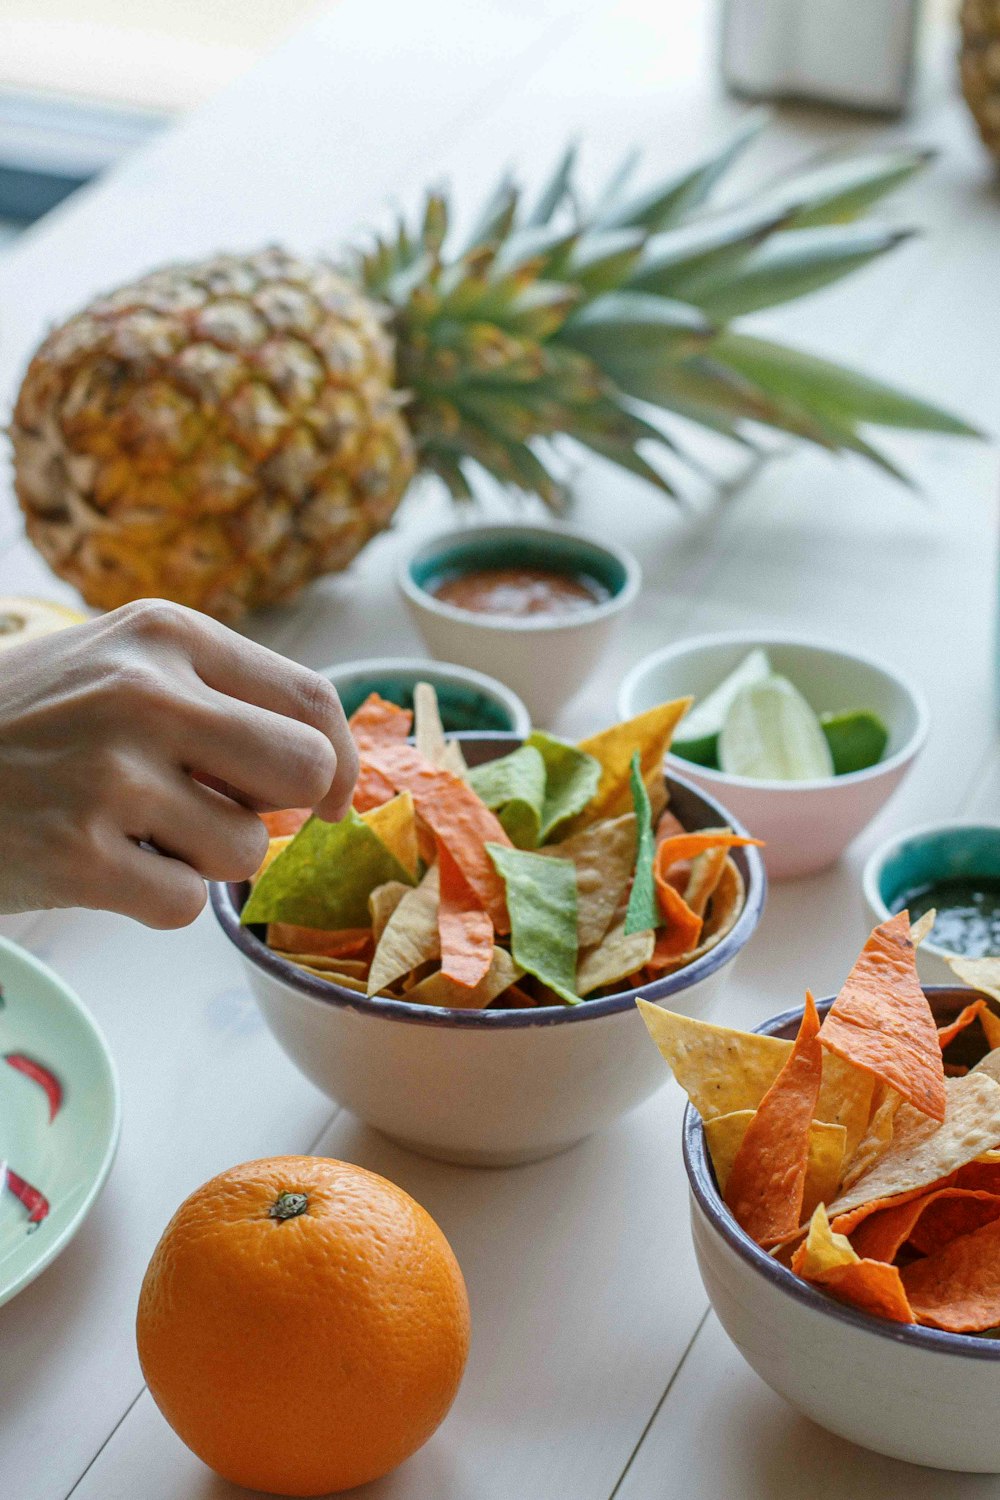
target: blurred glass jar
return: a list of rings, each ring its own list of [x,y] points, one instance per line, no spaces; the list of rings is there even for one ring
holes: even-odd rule
[[[904,111],[909,103],[915,69],[920,0],[723,0],[722,41],[722,68],[727,86],[737,93],[761,99],[807,99],[858,109],[894,114]]]

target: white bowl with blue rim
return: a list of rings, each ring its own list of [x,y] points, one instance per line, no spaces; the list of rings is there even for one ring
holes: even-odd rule
[[[638,561],[623,547],[561,526],[510,524],[469,525],[451,529],[422,542],[398,567],[399,590],[432,655],[486,672],[509,684],[527,705],[536,725],[544,725],[584,684],[606,648],[619,618],[635,603],[642,582]],[[470,611],[438,598],[433,589],[444,580],[470,570],[516,566],[538,567],[594,583],[599,600],[566,614],[539,614],[514,618]]]
[[[912,901],[913,896],[944,880],[981,878],[993,884],[1000,884],[1000,824],[976,820],[956,820],[919,826],[892,837],[875,850],[866,863],[862,883],[867,916],[877,924]],[[956,979],[948,964],[949,951],[930,936],[920,945],[917,955],[918,970],[924,983],[953,984]],[[962,956],[983,957],[982,950]],[[1000,957],[1000,945],[988,951]]]
[[[404,708],[412,710],[414,689],[421,682],[427,682],[435,688],[444,731],[449,735],[467,732],[490,733],[514,733],[525,738],[531,731],[531,719],[525,704],[505,683],[484,673],[457,664],[414,658],[393,657],[364,659],[333,664],[320,671],[337,689],[345,712],[349,718],[372,692]]]
[[[723,1202],[713,1171],[700,1114],[688,1104],[683,1125],[683,1155],[689,1181],[691,1227],[698,1266],[712,1307],[730,1338],[753,1369],[779,1395],[817,1424],[863,1447],[915,1464],[955,1471],[1000,1473],[1000,1341],[882,1320],[845,1305],[802,1280],[746,1235]],[[954,1020],[970,993],[954,986],[926,991],[939,1026]],[[803,1011],[788,1011],[755,1028],[760,1033],[794,1039]],[[828,999],[817,1006],[823,1015],[833,1002]]]
[[[212,884],[211,901],[222,929],[241,955],[247,978],[270,1028],[290,1058],[315,1085],[364,1121],[409,1148],[439,1159],[474,1165],[511,1165],[551,1156],[604,1127],[651,1095],[668,1077],[634,1003],[637,996],[701,1018],[712,1012],[736,960],[759,922],[766,892],[766,877],[758,849],[749,847],[732,851],[745,888],[744,905],[734,925],[718,943],[689,965],[651,984],[576,1005],[505,1010],[452,1010],[385,997],[369,998],[303,972],[269,949],[255,930],[239,923],[248,886]],[[735,824],[731,815],[685,780],[669,778],[671,809],[690,828]],[[474,766],[507,753],[520,742],[515,736],[460,737],[467,761]]]
[[[818,712],[869,708],[883,719],[890,735],[886,751],[878,764],[848,774],[798,781],[765,780],[728,773],[691,762],[671,753],[666,764],[726,804],[765,843],[765,863],[772,879],[796,878],[829,868],[879,812],[907,774],[926,739],[930,715],[922,693],[892,667],[876,658],[826,642],[784,633],[749,633],[740,631],[701,636],[676,642],[640,660],[623,680],[618,699],[619,716],[630,717],[666,700],[693,694],[696,702],[711,693],[757,647],[766,651],[774,671],[787,677]]]

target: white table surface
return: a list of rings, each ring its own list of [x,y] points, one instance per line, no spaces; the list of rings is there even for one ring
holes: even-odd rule
[[[237,960],[207,913],[187,932],[158,935],[111,916],[62,913],[0,920],[0,927],[57,967],[95,1013],[113,1048],[125,1094],[122,1145],[108,1188],[64,1256],[0,1314],[0,1495],[18,1500],[233,1500],[241,1493],[209,1474],[162,1422],[142,1384],[131,1332],[138,1285],[153,1244],[180,1198],[217,1170],[253,1156],[312,1150],[349,1158],[393,1177],[429,1207],[453,1242],[469,1283],[475,1328],[470,1368],[452,1415],[426,1449],[393,1476],[360,1492],[374,1500],[734,1500],[1000,1497],[1000,1477],[945,1476],[877,1458],[823,1433],[774,1398],[742,1362],[709,1314],[692,1257],[679,1144],[680,1092],[672,1083],[615,1129],[546,1164],[496,1173],[435,1165],[397,1149],[335,1109],[283,1059],[243,985]],[[79,195],[0,258],[0,400],[6,401],[44,328],[94,292],[163,260],[282,239],[302,250],[348,238],[429,180],[450,179],[471,204],[506,163],[538,179],[568,133],[583,136],[587,174],[597,178],[634,141],[656,170],[680,163],[723,134],[740,112],[715,81],[711,6],[700,0],[340,0],[243,81],[102,184]],[[616,686],[627,663],[677,636],[719,628],[783,627],[877,650],[918,679],[932,703],[934,731],[914,775],[837,870],[772,892],[765,918],[728,991],[726,1020],[748,1026],[813,991],[833,991],[865,934],[857,878],[866,851],[896,827],[957,814],[1000,814],[1000,750],[993,682],[999,468],[992,446],[913,438],[892,444],[923,485],[918,499],[859,466],[799,450],[739,479],[723,503],[701,503],[686,515],[595,461],[579,472],[579,520],[633,545],[647,569],[643,598],[600,671],[554,727],[579,733],[613,720]],[[857,360],[996,429],[1000,408],[1000,196],[943,69],[930,69],[918,115],[903,126],[784,111],[745,169],[750,183],[813,147],[903,139],[938,145],[942,160],[889,210],[928,234],[856,280],[763,320],[820,351]],[[409,503],[401,531],[373,546],[349,575],[321,583],[298,605],[256,619],[253,634],[311,665],[362,655],[421,651],[388,582],[398,546],[447,512],[433,493]],[[5,476],[0,482],[0,592],[65,593],[23,541]]]

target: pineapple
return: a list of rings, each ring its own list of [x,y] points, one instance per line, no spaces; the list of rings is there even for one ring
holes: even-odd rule
[[[580,206],[570,150],[530,207],[503,181],[457,249],[444,195],[431,192],[416,226],[404,223],[343,265],[301,260],[279,249],[166,268],[97,301],[49,335],[29,365],[12,418],[15,480],[29,535],[54,568],[96,606],[110,608],[146,594],[165,596],[232,622],[247,609],[292,598],[310,578],[344,567],[391,518],[415,472],[432,472],[458,500],[471,497],[477,469],[558,509],[566,501],[553,441],[566,436],[673,496],[684,468],[683,428],[690,422],[745,444],[760,423],[837,451],[853,451],[896,472],[864,433],[868,424],[970,433],[958,419],[852,372],[732,328],[732,319],[822,287],[890,250],[902,236],[895,230],[849,222],[924,164],[920,153],[898,151],[860,161],[815,163],[748,202],[710,207],[715,185],[753,134],[752,128],[706,160],[656,188],[636,192],[623,170],[591,206]]]
[[[984,142],[994,155],[1000,158],[1000,0],[963,0],[961,15],[962,42],[960,63],[963,92]]]

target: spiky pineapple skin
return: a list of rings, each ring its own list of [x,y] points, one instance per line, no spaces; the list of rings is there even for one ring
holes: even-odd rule
[[[960,63],[963,92],[985,145],[1000,160],[1000,0],[964,0],[961,12],[962,41]]]
[[[109,609],[139,597],[164,596],[231,622],[254,607],[291,600],[310,579],[345,567],[373,535],[387,525],[415,471],[414,445],[394,388],[395,348],[378,306],[328,264],[273,250],[162,269],[95,302],[49,335],[29,365],[12,417],[15,485],[30,537],[57,573],[74,584],[91,605]]]

